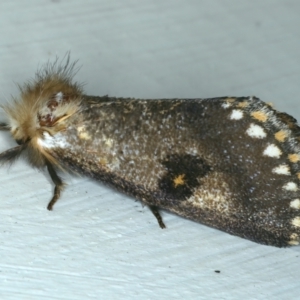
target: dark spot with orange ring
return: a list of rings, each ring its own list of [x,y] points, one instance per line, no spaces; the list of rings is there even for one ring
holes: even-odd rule
[[[165,197],[175,200],[186,200],[191,197],[195,188],[200,185],[199,179],[205,176],[211,169],[209,165],[200,157],[187,154],[179,155],[181,154],[174,154],[166,157],[166,159],[162,161],[162,165],[166,168],[166,172],[163,176],[159,181],[159,187],[162,192],[167,196]]]

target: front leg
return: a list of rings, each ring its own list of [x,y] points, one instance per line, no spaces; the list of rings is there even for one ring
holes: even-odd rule
[[[46,159],[46,163],[47,169],[52,180],[55,185],[54,192],[54,194],[52,198],[47,207],[48,210],[52,210],[54,205],[58,200],[60,197],[61,191],[62,191],[64,187],[64,183],[60,177],[57,174],[52,164],[47,160]]]
[[[0,122],[0,130],[3,131],[9,131],[11,129],[9,125],[6,123],[4,123]]]

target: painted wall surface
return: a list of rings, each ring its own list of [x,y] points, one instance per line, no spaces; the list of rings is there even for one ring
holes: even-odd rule
[[[64,56],[70,50],[72,58],[79,59],[80,70],[75,79],[86,84],[84,88],[87,94],[149,98],[203,98],[223,96],[256,96],[267,102],[273,102],[276,108],[300,118],[300,33],[300,2],[296,0],[214,0],[168,0],[162,1],[110,0],[42,0],[12,1],[2,0],[0,4],[0,104],[18,96],[17,83],[21,83],[33,77],[38,67],[49,60]],[[297,299],[300,291],[300,247],[281,249],[259,245],[163,212],[163,217],[168,229],[161,230],[151,212],[133,199],[85,178],[75,178],[65,174],[68,185],[52,212],[45,210],[54,188],[47,174],[30,168],[23,160],[8,168],[0,167],[0,299],[242,299]],[[16,145],[7,132],[0,132],[0,152]],[[0,120],[5,120],[4,114],[0,111]]]

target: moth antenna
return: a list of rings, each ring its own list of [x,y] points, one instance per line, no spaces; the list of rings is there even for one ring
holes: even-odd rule
[[[52,210],[54,205],[58,200],[60,197],[61,192],[63,189],[65,184],[64,183],[60,177],[58,175],[56,171],[51,163],[48,159],[45,159],[45,161],[47,168],[49,174],[52,180],[55,185],[54,192],[53,196],[47,207],[48,210]]]
[[[7,98],[2,90],[1,91],[2,96],[6,102],[9,102],[9,98]],[[0,105],[0,109],[1,107],[3,109],[2,105]]]
[[[44,91],[43,87],[40,91],[40,92],[37,98],[36,99],[35,104],[39,103],[42,97]]]
[[[6,151],[1,153],[0,156],[0,163],[3,164],[8,164],[12,165],[20,156],[25,149],[26,147],[26,143],[21,145],[20,145],[10,149]]]
[[[44,65],[40,68],[38,70],[36,73],[36,78],[39,80],[43,80],[46,78],[50,78],[54,75],[55,76],[59,76],[63,78],[67,78],[69,80],[73,79],[73,78],[81,68],[80,66],[77,66],[78,60],[71,62],[70,56],[70,52],[67,52],[61,60],[60,60],[58,56],[57,55],[53,63],[49,61]]]

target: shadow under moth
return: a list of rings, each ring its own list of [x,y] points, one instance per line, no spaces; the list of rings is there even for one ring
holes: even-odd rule
[[[149,207],[157,219],[161,228],[165,227],[158,209],[163,209],[195,221],[262,244],[283,247],[299,244],[300,226],[300,130],[294,118],[287,114],[276,111],[269,105],[255,97],[224,97],[208,99],[168,99],[146,100],[141,99],[88,96],[83,93],[81,85],[73,81],[76,63],[70,63],[69,56],[65,61],[49,63],[38,71],[35,78],[20,87],[20,97],[2,106],[8,118],[8,124],[0,123],[1,130],[9,130],[18,145],[0,154],[0,162],[10,164],[24,154],[33,167],[46,168],[55,186],[53,196],[48,206],[49,211],[59,198],[64,184],[58,173],[62,170],[87,176],[105,183],[136,198]]]

